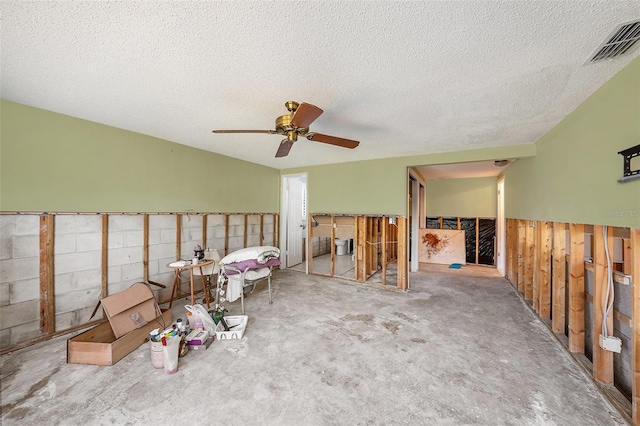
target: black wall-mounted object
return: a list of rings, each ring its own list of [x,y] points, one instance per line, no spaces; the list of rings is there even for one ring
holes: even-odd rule
[[[631,170],[631,159],[640,155],[640,144],[622,151],[618,152],[618,154],[622,155],[624,159],[623,170],[623,177],[618,180],[619,184],[633,180],[640,179],[640,169]]]

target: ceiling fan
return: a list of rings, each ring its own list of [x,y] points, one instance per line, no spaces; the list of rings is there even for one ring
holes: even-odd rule
[[[213,130],[213,133],[258,133],[277,134],[287,136],[281,142],[275,156],[277,158],[287,156],[294,142],[301,136],[311,141],[324,143],[346,148],[353,149],[359,145],[359,141],[351,140],[313,132],[309,132],[309,125],[323,113],[323,110],[313,105],[304,102],[300,104],[294,101],[289,101],[284,104],[289,113],[278,117],[275,122],[275,130]]]

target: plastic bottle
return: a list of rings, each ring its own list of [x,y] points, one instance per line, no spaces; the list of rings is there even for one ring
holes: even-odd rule
[[[178,318],[176,321],[177,328],[179,332],[184,332],[185,330],[184,325],[182,319],[183,318]]]

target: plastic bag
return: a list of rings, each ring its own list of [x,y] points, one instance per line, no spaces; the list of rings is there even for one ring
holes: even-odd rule
[[[205,330],[209,331],[209,335],[214,335],[215,333],[216,324],[214,323],[213,319],[209,314],[205,307],[200,304],[194,305],[184,305],[187,311],[191,312],[193,317],[199,318],[202,322],[204,326]]]

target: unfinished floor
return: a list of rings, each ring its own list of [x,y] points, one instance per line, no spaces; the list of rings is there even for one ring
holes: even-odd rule
[[[476,275],[465,269],[411,273],[409,293],[390,292],[363,285],[287,271],[276,271],[273,283],[273,305],[269,305],[264,284],[244,300],[250,323],[242,341],[217,341],[205,352],[192,352],[180,360],[179,371],[171,377],[152,367],[146,344],[111,367],[66,364],[66,336],[0,357],[2,384],[2,424],[266,424],[289,425],[358,424],[617,425],[626,423],[602,397],[589,379],[505,280],[486,268]],[[174,319],[182,315],[184,300],[174,308]],[[231,315],[239,313],[239,301],[229,305]]]

